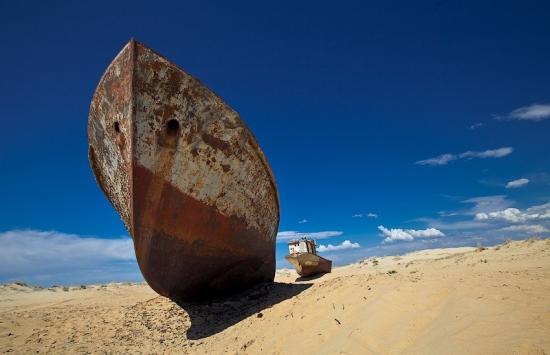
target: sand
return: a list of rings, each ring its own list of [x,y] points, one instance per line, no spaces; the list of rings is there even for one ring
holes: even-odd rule
[[[40,289],[22,285],[12,284],[0,286],[0,353],[123,353],[294,354],[390,354],[401,353],[424,354],[511,354],[520,353],[539,354],[550,353],[550,240],[526,240],[484,249],[468,248],[425,250],[401,256],[374,258],[336,269],[330,274],[307,280],[299,280],[293,270],[278,270],[275,284],[258,286],[244,293],[204,305],[178,304],[159,296],[145,284],[112,284],[81,287]]]

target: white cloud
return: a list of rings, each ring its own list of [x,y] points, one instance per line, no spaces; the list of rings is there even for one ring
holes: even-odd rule
[[[408,229],[407,232],[411,234],[414,238],[419,238],[441,237],[445,235],[439,230],[434,228],[429,228],[422,230],[418,230]]]
[[[507,183],[506,186],[507,189],[516,188],[522,187],[530,182],[530,180],[525,178],[519,178],[521,179],[514,180]]]
[[[459,213],[457,212],[442,211],[438,211],[438,214],[442,217],[449,217],[459,215]]]
[[[504,221],[512,223],[522,223],[535,220],[539,220],[550,219],[550,203],[546,203],[546,204],[535,206],[528,208],[523,211],[516,208],[507,208],[503,210],[488,212],[483,212],[475,214],[475,220],[482,221],[489,221],[493,220],[498,221]]]
[[[431,165],[429,166],[445,165],[451,161],[455,160],[459,157],[453,154],[443,154],[436,157],[426,159],[415,162],[415,164],[420,165]]]
[[[429,238],[440,237],[445,236],[443,232],[435,228],[428,228],[423,230],[405,229],[407,230],[396,228],[397,229],[392,228],[390,229],[386,228],[382,225],[378,226],[378,228],[382,233],[383,236],[386,237],[383,242],[385,243],[399,240],[406,241],[411,241],[417,238]]]
[[[507,156],[513,152],[513,147],[504,147],[496,149],[481,151],[468,151],[458,154],[443,154],[432,158],[421,160],[414,163],[420,165],[427,165],[434,166],[445,165],[452,161],[459,159],[471,159],[476,158],[480,159],[489,158],[499,158]]]
[[[514,201],[508,199],[503,195],[472,198],[461,202],[466,203],[474,203],[473,208],[460,210],[454,215],[450,216],[446,214],[440,218],[434,218],[426,217],[415,219],[415,221],[424,223],[429,227],[444,231],[447,238],[464,237],[497,239],[504,238],[524,238],[530,235],[549,233],[550,228],[550,203],[522,209],[513,207]]]
[[[523,222],[527,220],[525,216],[519,209],[515,208],[508,208],[504,210],[486,213],[477,213],[475,216],[475,220],[481,221],[492,220],[502,220],[514,223]]]
[[[500,231],[505,232],[514,232],[533,233],[545,233],[550,231],[545,227],[541,225],[513,225],[511,226],[505,227],[500,229]]]
[[[472,159],[473,158],[478,158],[482,159],[487,158],[500,158],[509,155],[513,152],[513,148],[509,147],[504,147],[496,149],[481,151],[468,151],[460,154],[459,157],[462,158]]]
[[[277,233],[277,242],[281,242],[289,240],[298,239],[305,237],[316,239],[325,239],[331,237],[340,236],[344,233],[341,231],[326,231],[306,233],[307,232],[289,231],[282,231]]]
[[[478,221],[469,220],[447,221],[443,219],[439,219],[429,218],[423,217],[425,218],[417,218],[416,221],[426,223],[428,227],[446,231],[459,232],[467,230],[480,230],[492,227],[486,223]]]
[[[484,126],[484,123],[480,122],[473,124],[467,127],[471,130],[474,130],[480,127]]]
[[[539,121],[544,120],[550,118],[550,104],[532,104],[532,105],[519,108],[511,112],[506,117],[510,119],[520,120],[535,121]]]
[[[300,224],[304,224],[309,222],[308,221],[307,219],[303,219],[297,222]]]
[[[414,240],[414,238],[411,234],[407,232],[402,229],[388,229],[381,225],[378,228],[386,238],[385,237],[384,242],[389,242],[397,240],[401,240],[410,241]]]
[[[85,237],[53,231],[23,230],[13,230],[0,233],[0,280],[5,281],[21,280],[40,284],[53,283],[84,283],[95,282],[141,280],[141,276],[137,267],[132,240],[126,236],[112,239],[105,239],[94,237]]]
[[[378,214],[370,212],[366,214],[360,213],[352,215],[352,218],[361,218],[365,217],[370,219],[374,219],[378,218]]]
[[[318,251],[320,252],[337,251],[349,249],[353,249],[360,248],[360,244],[358,243],[353,243],[349,240],[344,240],[341,244],[337,245],[327,244],[329,245],[321,245],[318,247]]]
[[[508,199],[506,195],[494,195],[490,196],[483,196],[471,198],[462,201],[462,203],[470,203],[475,205],[463,213],[469,215],[474,215],[478,213],[485,212],[489,212],[497,210],[504,209],[513,205],[514,201]]]

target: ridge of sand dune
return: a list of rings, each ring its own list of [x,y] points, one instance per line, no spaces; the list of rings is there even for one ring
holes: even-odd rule
[[[275,284],[261,285],[233,297],[204,304],[177,304],[156,294],[146,284],[115,284],[81,287],[41,289],[19,284],[0,285],[0,352],[31,353],[161,353],[322,353],[412,353],[425,354],[462,353],[475,354],[498,353],[550,353],[550,240],[525,240],[486,249],[466,248],[424,250],[400,256],[370,258],[358,263],[335,269],[333,273],[310,279],[296,281],[297,275],[291,270],[278,270]]]

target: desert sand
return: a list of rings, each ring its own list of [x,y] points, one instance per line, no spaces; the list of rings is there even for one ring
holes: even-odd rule
[[[492,248],[464,248],[425,250],[405,255],[367,259],[355,264],[334,269],[332,273],[306,280],[299,279],[293,270],[278,270],[275,284],[261,285],[233,297],[204,304],[179,304],[158,295],[145,284],[113,284],[65,288],[59,287],[43,289],[17,284],[0,285],[0,352],[27,353],[179,353],[354,354],[410,353],[423,354],[500,354],[513,353],[550,354],[550,240],[511,241]]]

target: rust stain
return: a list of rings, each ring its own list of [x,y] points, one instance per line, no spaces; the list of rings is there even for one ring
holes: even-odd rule
[[[240,289],[256,282],[274,280],[274,242],[265,241],[257,230],[247,227],[244,221],[236,217],[222,215],[213,207],[197,200],[179,191],[147,169],[139,166],[135,170],[136,184],[148,188],[136,189],[135,199],[136,217],[137,233],[140,237],[136,242],[136,253],[141,270],[153,289],[166,296],[177,298],[183,294],[188,298],[204,297],[222,294],[228,290]],[[163,201],[160,209],[158,201]]]
[[[230,144],[207,133],[203,132],[201,136],[202,136],[202,140],[211,147],[217,150],[219,150],[223,152],[226,156],[227,157],[231,155]]]
[[[215,296],[243,288],[257,282],[273,280],[275,269],[275,241],[279,220],[279,201],[273,174],[253,135],[238,115],[217,96],[196,79],[158,54],[136,42],[130,41],[110,64],[99,83],[91,103],[88,127],[90,163],[98,184],[120,215],[133,239],[139,266],[147,282],[160,294],[177,299],[192,299]]]

